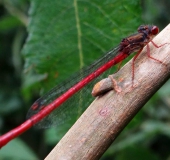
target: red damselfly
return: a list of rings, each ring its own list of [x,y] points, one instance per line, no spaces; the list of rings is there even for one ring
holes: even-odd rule
[[[59,120],[61,122],[60,115],[63,119],[67,118],[67,114],[65,114],[68,106],[71,106],[69,99],[73,98],[73,95],[80,91],[84,86],[92,84],[93,80],[104,72],[110,68],[123,60],[127,57],[133,52],[137,52],[133,60],[132,71],[132,82],[134,78],[134,62],[137,57],[145,46],[150,42],[156,47],[160,47],[155,44],[152,40],[153,38],[159,31],[158,27],[153,25],[143,25],[138,28],[138,32],[123,39],[119,45],[108,52],[102,57],[98,60],[93,63],[90,67],[82,69],[79,73],[74,76],[69,80],[54,88],[36,101],[35,101],[28,112],[27,119],[24,123],[0,137],[0,148],[6,144],[11,140],[18,136],[36,124],[40,127],[48,127],[52,125],[57,125]],[[152,59],[162,63],[162,62],[148,55]],[[94,96],[101,94],[99,93],[95,93]],[[84,104],[80,100],[78,103]],[[83,95],[82,91],[79,96]],[[64,115],[62,110],[64,109]]]

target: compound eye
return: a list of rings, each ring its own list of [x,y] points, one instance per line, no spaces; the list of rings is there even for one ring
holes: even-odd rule
[[[153,26],[151,30],[151,33],[154,35],[158,34],[159,30],[160,29],[156,26]]]

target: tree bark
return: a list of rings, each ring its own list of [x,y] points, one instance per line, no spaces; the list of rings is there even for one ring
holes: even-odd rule
[[[150,48],[151,56],[163,62],[164,63],[160,63],[147,57],[147,51],[146,46],[135,62],[135,77],[133,87],[132,86],[132,61],[128,62],[120,71],[112,76],[117,83],[121,90],[117,92],[113,90],[107,93],[102,96],[97,97],[96,99],[87,109],[72,127],[61,140],[46,158],[45,160],[98,160],[120,133],[130,121],[144,105],[163,84],[169,79],[170,75],[170,44],[167,44],[159,48],[154,47],[150,42],[149,44]],[[158,45],[170,42],[170,24],[159,34],[152,40]],[[106,79],[106,81],[110,81],[110,79]]]

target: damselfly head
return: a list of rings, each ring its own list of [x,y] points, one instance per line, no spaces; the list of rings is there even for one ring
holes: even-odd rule
[[[141,25],[140,27],[139,25],[138,32],[141,33],[145,33],[145,34],[154,36],[158,34],[159,32],[159,28],[157,26],[151,25]]]

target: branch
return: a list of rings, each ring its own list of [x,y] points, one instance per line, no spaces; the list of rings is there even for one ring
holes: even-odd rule
[[[154,58],[158,59],[163,62],[163,64],[153,60],[147,57],[146,52],[146,46],[140,55],[135,62],[135,75],[134,86],[132,89],[132,73],[130,72],[132,68],[132,60],[128,63],[116,74],[112,76],[116,81],[121,88],[121,92],[119,94],[113,90],[102,96],[96,98],[96,99],[87,109],[51,152],[46,158],[46,160],[81,160],[94,160],[99,159],[106,150],[130,121],[144,105],[163,84],[169,79],[170,75],[170,44],[167,44],[159,48],[155,48],[151,43],[149,45],[151,54]],[[165,43],[170,42],[170,25],[168,25],[153,41],[158,45]],[[109,80],[107,77],[106,81]]]

